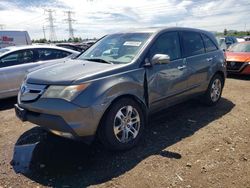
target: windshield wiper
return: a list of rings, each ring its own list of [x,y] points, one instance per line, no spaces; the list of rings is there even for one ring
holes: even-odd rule
[[[109,64],[114,64],[112,62],[99,58],[90,58],[88,59],[84,59],[84,60],[96,62],[104,63]]]

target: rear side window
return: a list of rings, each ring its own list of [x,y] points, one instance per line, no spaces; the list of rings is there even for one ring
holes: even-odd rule
[[[72,54],[70,53],[65,51],[53,49],[37,49],[38,53],[38,58],[41,62],[42,61],[50,60],[63,58],[68,56]]]
[[[216,46],[210,38],[203,34],[204,35],[202,35],[206,50],[206,52],[216,51],[217,49],[217,47]]]
[[[7,55],[2,58],[1,57],[0,63],[0,67],[5,67],[17,65],[25,63],[29,63],[34,61],[33,55],[33,51],[31,50],[24,50],[15,52],[12,53]]]
[[[169,55],[171,61],[172,60],[173,60],[181,58],[181,52],[180,48],[179,37],[177,32],[170,32],[163,34],[156,39],[149,52],[150,55],[149,56],[150,60],[155,54],[165,54]]]
[[[204,45],[200,34],[195,32],[191,32],[187,31],[189,32],[182,32],[182,36],[183,50],[184,57],[192,56],[201,54],[205,53]]]

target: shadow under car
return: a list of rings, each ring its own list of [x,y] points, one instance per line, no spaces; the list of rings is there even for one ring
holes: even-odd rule
[[[121,175],[135,167],[138,163],[152,155],[160,155],[167,158],[173,158],[177,160],[181,158],[183,154],[168,151],[167,148],[183,139],[192,135],[201,128],[206,126],[211,122],[220,118],[231,111],[235,105],[229,100],[222,98],[220,102],[215,106],[211,107],[203,106],[196,100],[192,100],[172,107],[157,113],[150,116],[150,121],[143,138],[138,146],[130,150],[123,152],[111,152],[106,150],[97,142],[89,146],[79,142],[69,140],[52,135],[38,126],[24,133],[18,140],[15,146],[12,163],[14,170],[18,173],[22,173],[27,177],[45,186],[61,187],[65,185],[72,187],[85,187],[91,185],[96,185],[105,182]],[[25,155],[27,159],[21,157]]]

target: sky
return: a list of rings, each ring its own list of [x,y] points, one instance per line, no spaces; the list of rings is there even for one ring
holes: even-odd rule
[[[50,33],[47,10],[52,9],[53,20],[55,27],[55,33],[58,40],[69,38],[68,24],[66,11],[72,11],[73,27],[75,37],[87,38],[100,37],[107,34],[135,28],[154,27],[166,27],[170,26],[191,27],[221,32],[226,28],[229,30],[250,30],[250,0],[186,0],[182,1],[178,0],[0,0],[0,29],[11,30],[27,30],[33,40],[43,38],[43,28],[44,26],[46,39],[49,39]]]

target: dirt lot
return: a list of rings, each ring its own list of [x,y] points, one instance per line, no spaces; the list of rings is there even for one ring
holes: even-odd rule
[[[126,152],[116,153],[105,151],[98,143],[89,147],[83,144],[70,141],[46,134],[39,129],[28,123],[22,123],[15,117],[13,107],[16,99],[11,99],[0,101],[0,117],[1,121],[0,142],[0,187],[87,187],[134,187],[138,188],[155,187],[217,187],[230,187],[245,188],[250,187],[250,77],[234,77],[227,80],[222,99],[216,107],[207,107],[194,100],[175,106],[151,117],[150,126],[146,131],[145,138],[138,147]],[[39,141],[32,150],[26,145],[21,146],[20,144],[33,143]],[[30,158],[29,169],[23,167]],[[30,150],[33,152],[29,159],[28,154]]]

